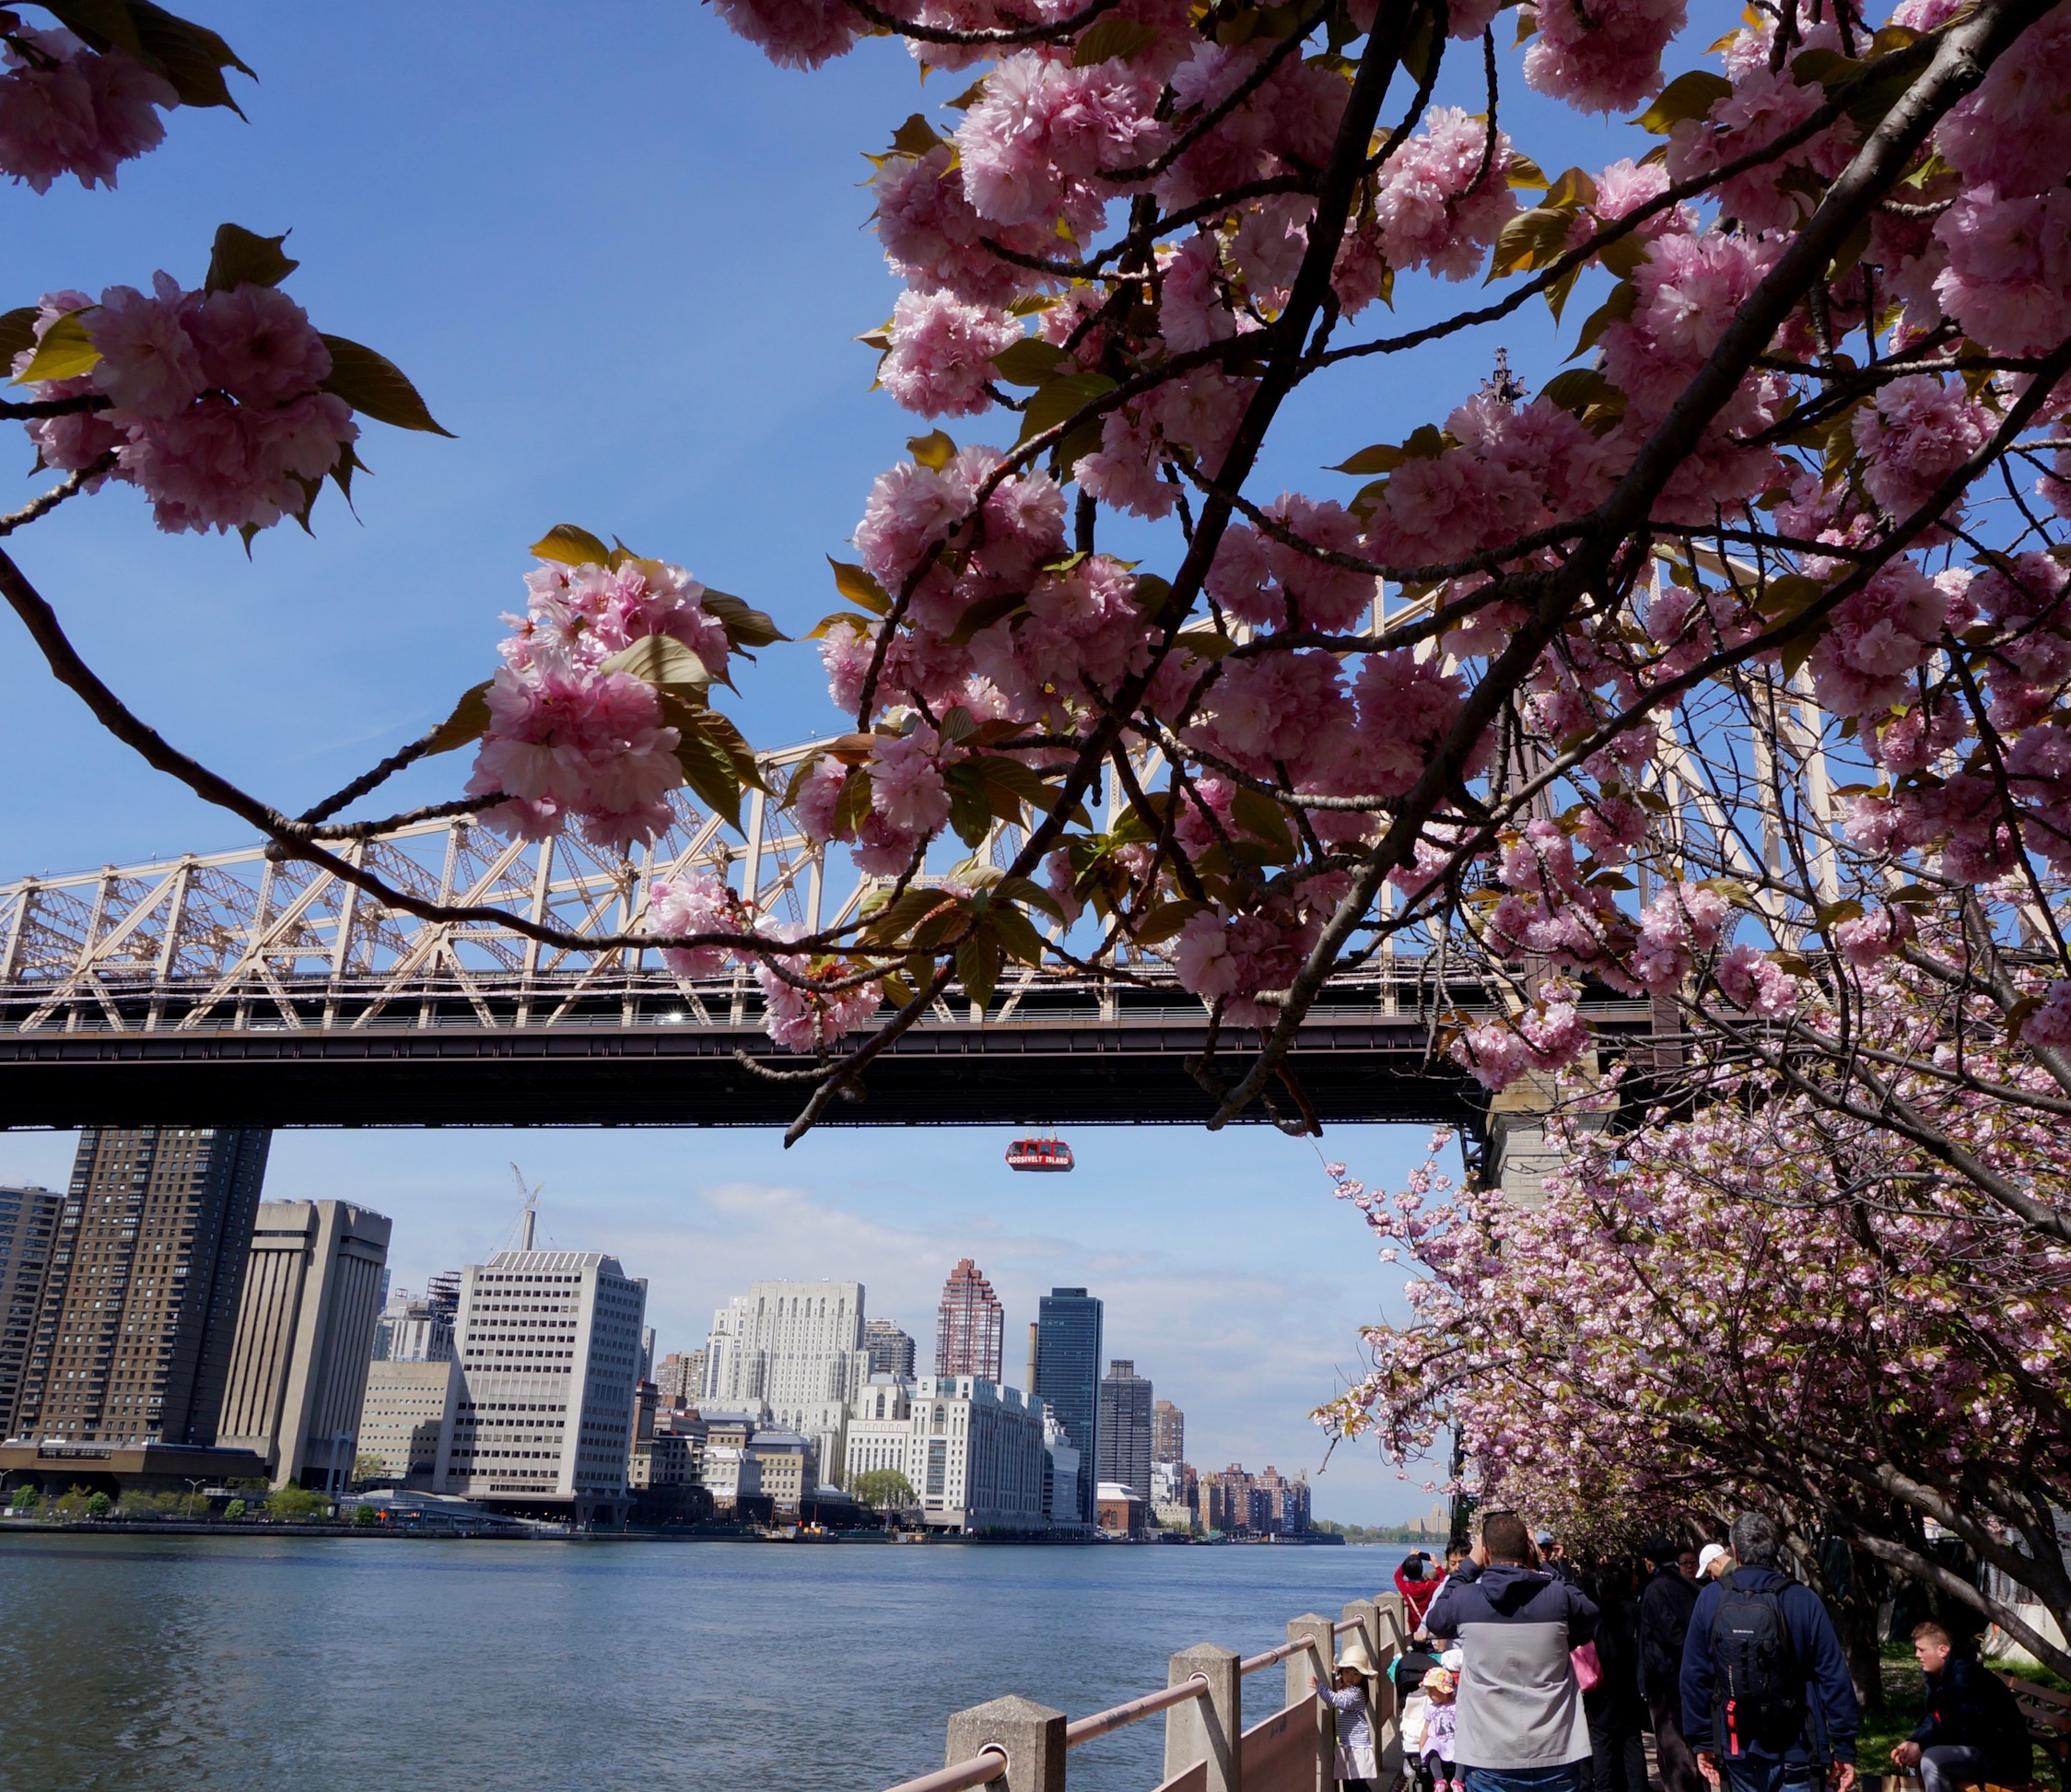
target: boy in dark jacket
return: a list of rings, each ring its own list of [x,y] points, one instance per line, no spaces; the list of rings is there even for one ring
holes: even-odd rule
[[[1774,1525],[1760,1514],[1743,1514],[1732,1526],[1731,1544],[1738,1567],[1700,1591],[1686,1639],[1680,1675],[1682,1728],[1695,1749],[1699,1769],[1715,1788],[1723,1783],[1733,1792],[1810,1792],[1818,1760],[1838,1792],[1851,1792],[1855,1783],[1855,1743],[1860,1718],[1844,1653],[1825,1606],[1813,1591],[1777,1572],[1779,1543]],[[1758,1710],[1739,1710],[1716,1681],[1715,1652],[1731,1639],[1718,1635],[1722,1607],[1745,1612],[1773,1601],[1783,1628],[1771,1670],[1792,1682],[1774,1688],[1803,1714],[1785,1734]]]
[[[1598,1609],[1576,1588],[1536,1568],[1531,1540],[1521,1519],[1510,1513],[1492,1513],[1484,1520],[1480,1544],[1444,1584],[1426,1616],[1426,1628],[1434,1638],[1457,1638],[1465,1657],[1458,1687],[1455,1754],[1468,1792],[1574,1792],[1592,1751],[1584,1704],[1569,1653],[1596,1635]]]
[[[2024,1718],[2010,1689],[1999,1676],[1966,1657],[1953,1653],[1952,1634],[1938,1622],[1925,1622],[1913,1630],[1915,1654],[1925,1679],[1926,1716],[1909,1739],[1890,1751],[1893,1763],[1903,1772],[1919,1771],[1926,1792],[1955,1792],[1959,1785],[1985,1781],[2003,1786],[2027,1785],[2032,1778],[2032,1749]]]

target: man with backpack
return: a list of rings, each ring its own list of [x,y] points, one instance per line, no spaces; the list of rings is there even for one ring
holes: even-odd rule
[[[1779,1540],[1775,1525],[1761,1514],[1742,1514],[1733,1524],[1730,1541],[1738,1566],[1702,1590],[1691,1614],[1679,1672],[1683,1731],[1696,1750],[1697,1765],[1710,1785],[1735,1792],[1806,1792],[1831,1777],[1835,1792],[1853,1792],[1855,1743],[1860,1718],[1843,1649],[1823,1604],[1815,1592],[1778,1572]]]

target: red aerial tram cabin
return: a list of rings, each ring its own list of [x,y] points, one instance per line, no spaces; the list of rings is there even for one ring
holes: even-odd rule
[[[1007,1149],[1005,1162],[1014,1171],[1069,1172],[1073,1168],[1073,1156],[1069,1144],[1053,1137],[1046,1139],[1023,1139],[1012,1141]]]

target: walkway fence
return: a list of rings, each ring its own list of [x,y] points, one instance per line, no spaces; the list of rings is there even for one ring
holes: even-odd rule
[[[1399,1765],[1399,1731],[1389,1664],[1409,1645],[1406,1614],[1399,1595],[1390,1592],[1344,1606],[1340,1622],[1310,1612],[1289,1621],[1285,1644],[1248,1658],[1210,1643],[1171,1656],[1166,1687],[1074,1721],[1056,1710],[1018,1696],[1003,1697],[957,1713],[949,1719],[943,1769],[894,1786],[888,1792],[960,1792],[981,1786],[999,1792],[1068,1792],[1070,1750],[1162,1712],[1165,1722],[1164,1776],[1153,1792],[1331,1792],[1335,1715],[1315,1692],[1333,1675],[1342,1638],[1359,1637],[1380,1673],[1369,1685],[1370,1714],[1385,1783]],[[1278,1708],[1245,1728],[1245,1681],[1277,1666],[1283,1666],[1283,1693]]]

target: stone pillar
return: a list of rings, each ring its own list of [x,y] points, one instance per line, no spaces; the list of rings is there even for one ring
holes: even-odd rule
[[[1314,1646],[1287,1657],[1284,1704],[1290,1706],[1307,1697],[1312,1688],[1328,1680],[1335,1664],[1335,1642],[1332,1620],[1311,1612],[1288,1621],[1286,1640],[1308,1639]],[[1316,1705],[1315,1792],[1333,1792],[1331,1774],[1334,1713],[1319,1699]]]
[[[974,1758],[989,1744],[1005,1750],[1008,1765],[1004,1778],[989,1783],[1009,1792],[1065,1792],[1065,1714],[1017,1696],[1007,1696],[955,1714],[949,1719],[944,1766],[954,1765]]]
[[[1167,1686],[1176,1686],[1202,1674],[1209,1685],[1205,1696],[1170,1709],[1166,1714],[1164,1777],[1167,1782],[1196,1763],[1205,1763],[1204,1792],[1242,1792],[1242,1684],[1239,1655],[1213,1645],[1200,1645],[1170,1657]]]

